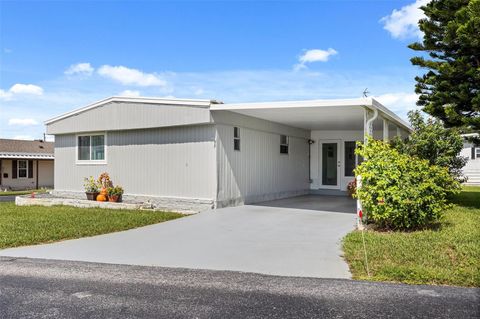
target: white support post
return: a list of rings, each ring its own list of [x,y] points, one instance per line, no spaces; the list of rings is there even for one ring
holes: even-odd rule
[[[384,142],[388,142],[389,140],[389,125],[387,120],[385,119],[383,119],[383,138]]]
[[[366,107],[364,110],[364,142],[365,144],[367,141],[367,135],[369,134],[368,127],[368,121],[369,113],[370,113],[368,109]]]
[[[361,230],[365,229],[364,228],[362,221],[363,213],[361,202],[357,195],[357,229]],[[362,180],[361,175],[358,175],[356,178],[356,187],[357,193],[362,186]]]

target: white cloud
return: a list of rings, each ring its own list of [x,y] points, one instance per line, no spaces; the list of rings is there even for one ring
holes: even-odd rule
[[[8,124],[10,125],[29,126],[33,125],[37,125],[39,123],[35,120],[30,118],[21,119],[19,118],[11,118],[13,119],[9,119]]]
[[[90,64],[91,63],[78,63],[70,66],[70,67],[66,69],[64,73],[67,75],[85,75],[89,76],[93,73],[94,69]]]
[[[384,29],[390,32],[393,38],[401,39],[417,37],[420,38],[424,35],[421,32],[418,27],[418,21],[426,16],[420,8],[420,7],[425,5],[431,0],[417,0],[413,3],[405,6],[398,10],[394,9],[391,14],[382,18],[380,22],[384,24]]]
[[[120,91],[119,96],[132,97],[137,97],[141,95],[139,91],[133,90],[125,90],[121,92]]]
[[[13,139],[22,140],[33,140],[34,138],[32,136],[28,135],[17,135],[13,137]]]
[[[327,50],[316,49],[306,50],[303,54],[299,56],[298,61],[299,59],[299,63],[294,66],[294,70],[298,70],[306,68],[306,64],[308,63],[319,62],[327,62],[330,58],[332,56],[338,54],[338,52],[332,48],[328,48]]]
[[[41,95],[43,94],[43,90],[44,89],[39,86],[31,84],[21,84],[17,83],[12,86],[9,90],[4,90],[0,89],[0,99],[7,100],[11,100],[16,95]]]
[[[414,93],[396,92],[398,93],[388,93],[373,97],[376,99],[387,107],[394,112],[402,117],[406,118],[408,111],[414,110],[420,108],[415,104],[418,100],[418,95]]]
[[[41,95],[43,94],[43,90],[44,89],[39,86],[31,84],[16,84],[11,87],[9,91],[14,94],[24,94]]]
[[[135,69],[128,68],[124,66],[117,66],[103,65],[98,69],[98,73],[102,76],[107,77],[120,83],[124,85],[134,85],[147,87],[148,86],[159,86],[161,87],[166,85],[166,81],[160,78],[157,74],[151,73],[145,73],[139,70]]]

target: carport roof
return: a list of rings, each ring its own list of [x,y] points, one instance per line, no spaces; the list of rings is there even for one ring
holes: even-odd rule
[[[363,130],[364,114],[364,109],[367,108],[372,110],[376,109],[382,117],[387,119],[394,124],[408,131],[411,130],[410,126],[398,116],[373,98],[360,98],[358,99],[340,99],[318,100],[247,103],[229,104],[215,104],[210,106],[211,111],[230,111],[287,125],[311,130],[315,129],[330,130]]]

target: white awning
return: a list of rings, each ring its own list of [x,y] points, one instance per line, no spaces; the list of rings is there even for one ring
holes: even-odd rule
[[[4,152],[0,152],[0,159],[40,159],[53,160],[54,158],[54,154],[42,153],[22,153]]]
[[[394,124],[408,131],[411,130],[410,126],[398,116],[377,101],[371,98],[362,98],[360,99],[313,100],[305,101],[293,101],[250,103],[228,104],[215,104],[210,106],[211,111],[229,111],[295,127],[311,130],[364,130],[364,112],[365,108],[378,110],[380,115]],[[373,124],[378,129],[382,129],[382,123],[380,119]]]

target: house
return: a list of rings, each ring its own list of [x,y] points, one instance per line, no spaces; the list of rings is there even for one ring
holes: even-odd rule
[[[359,161],[354,152],[356,141],[363,141],[366,134],[386,140],[394,136],[409,136],[410,126],[373,98],[225,104],[217,101],[128,97],[111,97],[46,121],[47,133],[55,135],[55,193],[83,197],[83,178],[107,171],[114,182],[123,186],[126,200],[147,200],[162,208],[198,211],[202,209],[259,202],[311,193],[344,195],[347,185],[353,178],[353,170]]]
[[[480,145],[477,145],[467,139],[470,137],[478,137],[478,133],[473,133],[469,134],[463,134],[464,140],[463,148],[460,155],[466,157],[468,160],[466,164],[462,170],[464,175],[467,179],[466,184],[469,185],[480,185]]]
[[[0,139],[0,189],[4,190],[7,189],[16,190],[46,188],[53,188],[54,182],[54,143],[41,140],[32,141],[8,139]]]

